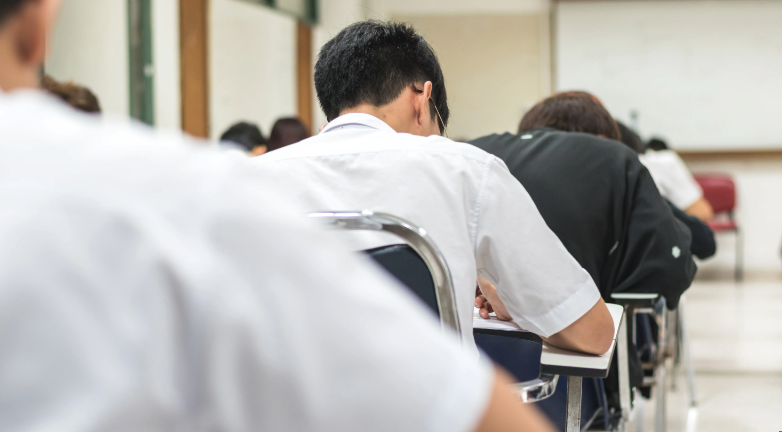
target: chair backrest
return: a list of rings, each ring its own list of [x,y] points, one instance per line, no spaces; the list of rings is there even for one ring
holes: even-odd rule
[[[430,272],[424,260],[408,245],[390,245],[363,251],[384,268],[393,276],[406,286],[440,317],[435,286]]]
[[[434,305],[439,314],[442,327],[447,328],[461,334],[461,330],[456,308],[455,295],[451,274],[444,257],[425,230],[401,218],[385,213],[377,213],[367,210],[362,211],[330,212],[312,213],[309,217],[320,221],[331,227],[350,230],[365,230],[382,231],[393,234],[405,241],[409,250],[391,248],[386,250],[388,255],[381,259],[395,270],[388,270],[404,283],[404,279],[417,280],[411,288],[416,293],[428,290],[423,278],[415,275],[421,275],[420,271],[407,270],[403,267],[406,262],[418,268],[420,259],[427,268],[434,289],[435,301]],[[425,303],[430,304],[431,291],[423,296],[419,295]],[[379,256],[384,254],[382,250],[373,250]]]
[[[735,184],[730,175],[716,174],[710,175],[694,175],[695,179],[699,184],[703,190],[705,199],[710,203],[715,213],[726,212],[730,212],[735,208],[736,202],[736,191]]]

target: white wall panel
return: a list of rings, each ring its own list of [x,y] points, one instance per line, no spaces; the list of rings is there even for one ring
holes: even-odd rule
[[[179,25],[179,0],[152,0],[152,19],[153,61],[155,68],[154,97],[155,126],[170,129],[181,129],[181,85],[180,62]]]
[[[779,102],[782,98],[782,1],[727,0],[723,1],[647,1],[562,3],[557,7],[556,38],[557,86],[559,90],[581,89],[593,92],[602,99],[614,116],[627,121],[631,110],[638,110],[641,134],[659,134],[667,137],[675,148],[698,150],[759,148],[782,148],[782,128],[777,127],[781,113]]]
[[[45,67],[46,71],[56,79],[62,81],[75,81],[90,88],[98,97],[105,113],[128,116],[129,110],[129,85],[127,9],[125,0],[68,0],[63,2],[59,19],[50,38],[49,50]]]
[[[211,120],[210,130],[212,138],[218,138],[229,126],[238,121],[248,121],[257,123],[267,137],[275,120],[280,117],[296,115],[296,44],[295,39],[296,21],[289,16],[256,4],[233,0],[211,0],[209,30],[210,34],[209,53],[210,110]]]

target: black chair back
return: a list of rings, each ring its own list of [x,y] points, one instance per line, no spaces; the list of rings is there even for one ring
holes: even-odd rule
[[[389,245],[363,251],[375,261],[408,288],[432,310],[439,316],[436,290],[432,276],[424,260],[408,245]]]

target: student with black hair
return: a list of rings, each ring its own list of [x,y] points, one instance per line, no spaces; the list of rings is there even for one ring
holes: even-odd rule
[[[180,136],[160,135],[147,128],[76,112],[36,87],[59,0],[0,0],[0,317],[0,430],[241,432],[246,431],[370,432],[374,431],[545,432],[552,430],[532,406],[519,404],[504,374],[462,348],[456,336],[443,333],[436,319],[403,288],[342,245],[307,224],[301,208],[292,207],[267,184],[258,183],[245,160],[230,157]]]
[[[597,97],[585,92],[565,92],[548,97],[531,108],[522,119],[517,133],[494,134],[472,140],[472,144],[500,158],[529,193],[547,224],[579,263],[592,277],[607,302],[613,293],[658,293],[665,297],[669,307],[675,308],[683,292],[689,288],[697,269],[691,256],[690,230],[675,218],[658,191],[650,175],[635,153],[618,142],[621,130]],[[632,343],[629,348],[632,386],[642,386],[643,374],[640,359]],[[617,363],[605,382],[611,406],[619,408]]]
[[[247,153],[251,156],[258,156],[266,153],[268,146],[267,140],[264,137],[259,127],[255,124],[244,122],[238,122],[225,131],[220,138],[221,143],[230,145],[239,148]]]
[[[660,138],[654,137],[649,140],[646,146],[647,151],[648,150],[659,151],[668,149],[668,145],[667,144],[664,140]]]
[[[614,324],[595,284],[546,225],[526,191],[499,159],[470,145],[456,143],[443,137],[450,116],[443,73],[432,47],[409,25],[391,22],[366,21],[350,25],[325,44],[319,54],[314,74],[317,96],[329,122],[319,135],[252,160],[262,180],[276,184],[291,200],[311,210],[370,210],[395,214],[425,229],[442,251],[451,270],[456,290],[457,309],[466,346],[475,346],[471,333],[474,305],[482,306],[482,315],[487,317],[486,298],[500,317],[515,320],[517,324],[544,337],[553,345],[593,353],[604,353],[610,346]],[[362,249],[394,243],[394,238],[356,237],[355,248]],[[484,296],[475,297],[476,278]]]

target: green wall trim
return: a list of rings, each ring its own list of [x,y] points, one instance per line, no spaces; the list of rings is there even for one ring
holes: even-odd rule
[[[153,58],[152,37],[151,0],[127,0],[128,24],[129,68],[130,116],[149,125],[154,125],[155,120],[154,103],[154,79],[155,71]]]

